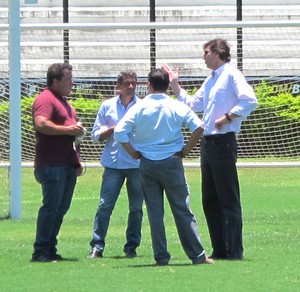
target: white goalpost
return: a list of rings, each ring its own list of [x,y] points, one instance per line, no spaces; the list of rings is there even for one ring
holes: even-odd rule
[[[20,59],[20,36],[19,1],[13,0],[15,1],[9,1],[9,18],[10,22],[9,29],[9,47],[11,48],[9,51],[9,104],[10,102],[9,111],[9,134],[10,132],[9,141],[10,166],[9,184],[10,203],[9,216],[13,219],[21,219],[22,213],[22,205],[21,176],[21,98],[20,78],[21,74]]]
[[[146,78],[150,69],[166,63],[173,67],[179,68],[182,86],[191,91],[200,87],[204,79],[209,73],[202,59],[202,44],[213,38],[220,37],[227,39],[231,45],[232,63],[241,69],[259,97],[260,105],[245,122],[242,130],[238,137],[238,167],[289,167],[300,166],[300,100],[300,79],[299,75],[300,61],[299,49],[300,41],[300,21],[233,22],[213,22],[117,23],[103,24],[89,23],[83,24],[41,23],[20,25],[20,55],[10,55],[10,67],[6,58],[12,44],[1,42],[1,48],[3,53],[0,59],[0,90],[1,94],[0,115],[0,126],[3,136],[1,147],[1,164],[10,166],[10,172],[14,179],[10,181],[10,189],[15,188],[12,194],[21,193],[20,170],[17,165],[32,166],[34,154],[34,134],[31,118],[31,105],[34,98],[45,86],[45,77],[48,66],[55,62],[63,62],[66,55],[73,66],[73,73],[75,84],[70,100],[83,120],[84,125],[90,132],[98,109],[103,100],[113,96],[118,72],[130,68],[137,72],[138,80],[137,94],[141,97],[147,94]],[[93,145],[88,133],[82,145],[82,156],[88,167],[99,166],[99,158],[104,144]],[[200,150],[197,146],[185,162],[185,167],[199,167]],[[21,107],[22,115],[18,118],[18,103],[13,105],[12,95],[17,99],[19,87],[21,91]],[[8,26],[1,26],[0,31],[4,36],[10,32]],[[21,196],[17,195],[11,200],[11,205],[21,200]],[[17,204],[16,208],[17,218],[22,209]],[[7,131],[8,119],[12,128]],[[68,40],[62,38],[68,31]],[[16,173],[12,174],[14,164]]]

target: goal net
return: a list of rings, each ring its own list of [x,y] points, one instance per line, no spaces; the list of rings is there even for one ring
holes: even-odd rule
[[[231,46],[232,64],[242,70],[248,81],[255,89],[259,102],[259,106],[244,123],[242,130],[238,137],[238,157],[258,162],[262,159],[290,161],[299,161],[300,145],[300,81],[299,77],[300,59],[299,47],[300,43],[300,22],[256,23],[220,23],[216,24],[193,23],[128,24],[58,25],[27,25],[21,27],[21,80],[22,114],[22,163],[33,163],[35,141],[31,115],[31,108],[34,97],[45,88],[45,77],[48,65],[66,60],[73,65],[73,73],[75,85],[70,100],[88,131],[81,147],[81,157],[87,163],[98,163],[104,144],[93,144],[90,135],[97,111],[102,101],[113,96],[115,92],[116,78],[119,72],[126,69],[134,69],[138,76],[137,95],[143,98],[147,93],[147,75],[151,69],[166,64],[173,68],[179,68],[181,85],[192,92],[199,88],[205,78],[210,72],[206,67],[202,58],[202,45],[209,40],[218,37],[227,39]],[[1,97],[0,110],[0,120],[1,140],[0,144],[1,162],[5,164],[9,163],[9,78],[8,61],[9,51],[7,29],[0,29],[0,93]],[[187,159],[198,161],[200,150],[197,146]],[[186,130],[186,139],[189,134]],[[170,96],[174,93],[170,90]]]
[[[96,26],[92,28],[75,27],[68,29],[68,45],[63,41],[66,30],[51,27],[45,29],[30,27],[21,30],[21,77],[22,113],[22,162],[32,162],[34,154],[34,135],[31,117],[31,106],[34,97],[45,88],[45,76],[48,66],[55,62],[63,62],[66,57],[72,65],[75,85],[70,98],[79,116],[83,118],[84,124],[88,130],[88,134],[82,145],[82,156],[85,162],[93,162],[99,160],[103,144],[93,145],[89,136],[98,108],[103,100],[112,97],[115,93],[116,78],[119,72],[126,69],[134,69],[140,79],[136,94],[141,97],[147,94],[147,75],[151,68],[167,64],[180,70],[180,79],[182,86],[192,92],[201,85],[204,79],[210,72],[206,67],[202,58],[202,46],[207,40],[218,37],[227,39],[231,46],[232,64],[239,67],[255,90],[259,101],[259,106],[244,123],[242,131],[238,136],[239,146],[239,157],[259,159],[268,157],[273,158],[295,159],[299,158],[300,86],[299,74],[300,62],[299,50],[300,40],[300,28],[298,23],[285,26],[244,27],[240,29],[220,23],[218,27],[204,26],[193,27],[177,24],[173,29],[168,25],[152,29],[145,27],[138,28],[128,25],[125,29],[120,26]],[[0,108],[1,146],[1,162],[9,162],[9,122],[8,43],[1,42],[0,85],[1,103]],[[200,154],[197,147],[188,158],[198,158]],[[2,30],[2,35],[8,32]]]

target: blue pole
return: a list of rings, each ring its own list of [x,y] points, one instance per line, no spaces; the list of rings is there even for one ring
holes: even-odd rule
[[[21,219],[22,211],[21,179],[21,115],[20,72],[20,5],[19,0],[10,0],[9,3],[9,90],[10,106],[9,110],[10,128],[10,206],[10,219]]]

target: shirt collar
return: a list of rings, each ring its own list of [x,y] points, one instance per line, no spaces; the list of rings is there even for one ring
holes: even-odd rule
[[[63,100],[67,100],[67,97],[62,96],[57,93],[57,92],[52,89],[48,87],[47,88],[55,97]]]
[[[213,76],[211,77],[216,77],[220,76],[220,74],[224,71],[225,65],[228,63],[225,63],[223,64],[216,69],[212,71],[211,75]]]
[[[136,103],[138,98],[137,97],[135,94],[132,100],[129,104],[135,104]],[[117,97],[118,101],[117,99],[118,104],[122,104],[121,101],[121,97],[119,94]]]
[[[165,93],[152,93],[146,96],[147,97],[154,99],[160,100],[161,99],[169,98],[169,96]]]

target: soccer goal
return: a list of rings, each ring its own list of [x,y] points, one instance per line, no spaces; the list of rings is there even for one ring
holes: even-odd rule
[[[231,63],[242,70],[248,81],[255,89],[259,102],[259,106],[244,123],[242,130],[238,137],[238,151],[239,163],[250,162],[259,166],[270,165],[299,165],[300,147],[300,79],[299,75],[300,61],[299,47],[300,43],[300,21],[277,22],[229,22],[207,23],[147,23],[83,24],[21,24],[20,36],[21,44],[21,125],[21,147],[22,165],[32,165],[34,154],[34,134],[31,116],[31,106],[35,96],[45,87],[45,77],[48,66],[53,63],[67,61],[73,65],[73,73],[75,85],[70,100],[88,131],[81,148],[83,161],[89,166],[97,165],[103,148],[103,144],[93,144],[89,135],[98,109],[102,101],[115,95],[116,74],[125,69],[134,69],[138,76],[137,95],[143,98],[147,93],[147,75],[151,69],[166,64],[174,68],[179,68],[181,85],[192,92],[200,87],[204,79],[210,72],[206,67],[202,58],[202,45],[210,39],[219,37],[227,39],[231,46],[232,59]],[[5,39],[9,33],[7,27],[1,27],[0,86],[1,101],[0,108],[0,125],[2,136],[0,146],[2,166],[9,166],[10,157],[9,108],[10,104],[9,77],[8,63],[9,47]],[[186,162],[187,166],[199,165],[200,150],[197,146],[191,153]]]

